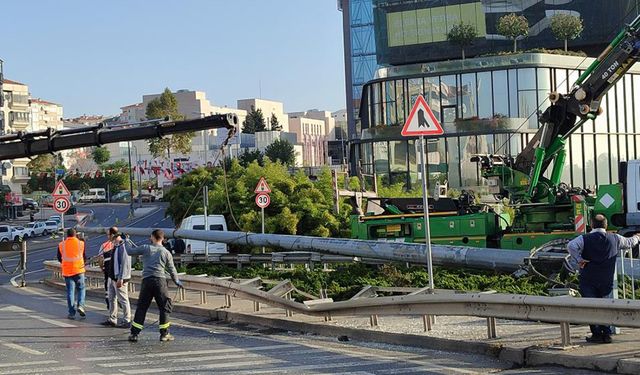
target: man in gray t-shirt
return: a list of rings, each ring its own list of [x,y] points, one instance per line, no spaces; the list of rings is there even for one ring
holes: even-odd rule
[[[159,312],[160,341],[171,341],[175,338],[167,331],[170,325],[169,320],[169,315],[171,312],[172,302],[169,297],[165,269],[169,272],[171,278],[177,286],[182,287],[182,284],[178,278],[176,270],[171,253],[162,246],[162,242],[164,238],[164,234],[162,230],[156,229],[152,232],[150,239],[152,244],[132,248],[128,250],[130,256],[142,255],[143,271],[143,277],[134,319],[131,323],[131,333],[128,339],[132,342],[138,342],[138,335],[144,327],[144,322],[147,311],[151,303],[152,299],[155,299]]]

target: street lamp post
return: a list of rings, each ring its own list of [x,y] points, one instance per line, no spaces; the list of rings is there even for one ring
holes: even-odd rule
[[[129,170],[130,192],[130,216],[133,217],[134,213],[134,206],[133,185],[133,173],[132,169],[131,152],[131,142],[129,141],[127,142],[128,146],[128,156]]]
[[[140,155],[138,152],[137,148],[134,144],[133,146],[136,157],[136,162],[138,174],[138,199],[139,207],[142,207],[142,190],[141,186],[142,182],[141,171],[141,164]]]

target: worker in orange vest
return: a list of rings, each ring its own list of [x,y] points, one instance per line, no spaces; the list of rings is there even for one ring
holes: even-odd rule
[[[85,247],[85,243],[77,238],[75,229],[71,228],[66,231],[67,238],[58,245],[58,260],[61,264],[62,274],[65,280],[68,309],[68,319],[75,319],[76,310],[82,319],[86,316],[85,309],[85,262],[86,258]]]

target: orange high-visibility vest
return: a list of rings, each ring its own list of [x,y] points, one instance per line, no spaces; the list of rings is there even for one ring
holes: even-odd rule
[[[62,275],[66,277],[73,276],[85,272],[84,257],[84,249],[85,243],[74,237],[70,237],[59,244],[59,251],[61,255],[62,263],[61,261]]]

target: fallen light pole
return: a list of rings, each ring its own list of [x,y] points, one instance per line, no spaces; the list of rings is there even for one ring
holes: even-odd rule
[[[187,230],[171,228],[161,228],[167,237],[180,238],[247,246],[280,248],[289,251],[313,251],[323,253],[405,262],[425,265],[426,259],[422,244],[333,238],[326,238],[306,236],[273,234],[263,234],[247,232]],[[460,267],[507,272],[514,272],[519,270],[528,263],[527,259],[531,256],[531,252],[518,250],[441,245],[433,244],[432,248],[433,264],[441,266]],[[624,267],[626,275],[635,279],[640,279],[640,266],[637,262],[633,263],[630,259],[625,259]],[[122,227],[121,232],[135,236],[149,236],[154,228],[140,228]],[[78,227],[78,231],[105,234],[108,228],[100,227]],[[563,263],[566,254],[558,253],[545,253],[546,259]],[[621,258],[618,258],[617,272],[621,273]]]
[[[245,232],[188,230],[169,228],[161,228],[168,237],[180,238],[247,246],[262,246],[285,249],[289,251],[311,251],[360,257],[383,259],[394,261],[425,264],[426,258],[423,250],[424,246],[420,244],[317,237],[292,235],[264,234]],[[525,259],[531,254],[526,251],[439,245],[432,245],[433,261],[435,265],[446,266],[466,267],[511,272],[515,271],[525,264]],[[154,228],[136,228],[122,227],[121,232],[135,236],[149,236]],[[105,233],[106,228],[96,227],[80,227],[80,231],[92,233]]]

